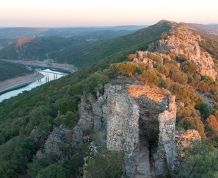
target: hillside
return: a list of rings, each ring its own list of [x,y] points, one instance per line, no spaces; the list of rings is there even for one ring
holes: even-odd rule
[[[104,32],[104,35],[103,32],[107,31],[111,32],[108,34],[115,35],[121,33],[130,33],[138,30],[144,27],[144,26],[116,26],[114,27],[78,27],[72,28],[68,27],[58,28],[35,28],[19,27],[15,28],[11,27],[0,28],[0,39],[12,39],[12,40],[20,38],[24,36],[34,36],[47,37],[51,36],[66,37],[84,36],[89,35],[98,32],[104,36],[104,38],[110,38],[110,35],[106,36]]]
[[[29,59],[36,60],[34,59],[42,60],[50,58],[49,54],[53,52],[57,52],[58,53],[64,49],[73,48],[79,47],[80,48],[94,42],[99,41],[111,39],[130,34],[143,27],[141,26],[121,26],[119,27],[93,27],[87,28],[89,27],[79,28],[50,28],[46,29],[34,28],[0,28],[0,49],[2,49],[0,53],[0,58],[11,59]],[[63,62],[67,60],[64,59],[59,61]],[[19,45],[20,41],[22,45]]]
[[[26,60],[24,59],[41,60],[48,59],[49,57],[49,53],[51,53],[54,51],[60,51],[70,46],[74,47],[77,46],[81,46],[87,43],[84,38],[73,38],[53,37],[37,37],[28,36],[17,39],[16,42],[0,50],[0,58],[5,59],[21,59]]]
[[[53,59],[58,62],[66,62],[74,65],[78,67],[85,67],[90,65],[109,56],[112,54],[124,52],[124,55],[127,55],[128,53],[141,48],[145,48],[148,43],[154,40],[159,38],[162,32],[167,32],[170,27],[166,24],[159,28],[153,26],[141,30],[135,33],[118,38],[104,41],[96,41],[98,42],[88,41],[87,43],[87,37],[75,37],[71,39],[67,39],[59,38],[58,39],[50,37],[46,38],[37,38],[21,47],[17,48],[15,43],[1,50],[0,51],[0,58],[13,59],[44,59],[47,57]],[[97,31],[96,34],[102,34]]]
[[[0,78],[0,82],[4,80],[6,80],[12,78],[13,78],[27,74],[29,74],[32,72],[28,70],[24,65],[16,64],[9,63],[1,61],[0,62],[0,69],[1,73]]]
[[[81,48],[70,48],[63,50],[63,51],[51,54],[51,58],[52,58],[58,61],[64,59],[73,64],[79,67],[85,67],[91,65],[96,62],[101,61],[109,57],[112,58],[116,56],[114,55],[126,55],[129,53],[138,49],[142,49],[147,47],[148,43],[159,38],[163,32],[168,32],[170,28],[170,27],[166,22],[166,24],[161,27],[162,28],[157,28],[158,25],[151,26],[147,28],[138,31],[132,34],[115,39],[101,42],[95,42],[97,43],[87,45]]]
[[[13,42],[13,40],[5,39],[0,39],[0,49],[2,49],[4,47],[8,46],[9,44]]]
[[[210,24],[206,25],[198,24],[190,24],[191,26],[198,29],[202,31],[202,30],[212,35],[218,35],[218,24]]]
[[[217,106],[218,100],[217,96],[218,91],[216,59],[201,46],[202,41],[208,41],[197,31],[186,25],[167,21],[159,21],[161,22],[130,35],[103,42],[97,42],[77,51],[72,52],[69,56],[76,56],[71,60],[81,67],[97,63],[86,69],[82,69],[73,74],[40,87],[0,103],[0,175],[4,177],[68,178],[82,176],[100,178],[118,178],[123,175],[131,177],[165,177],[197,178],[216,177],[217,173],[218,145],[218,110]]]

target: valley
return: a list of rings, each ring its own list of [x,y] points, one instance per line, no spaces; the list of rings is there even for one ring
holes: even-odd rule
[[[6,77],[1,81],[0,82],[0,102],[1,102],[6,99],[8,99],[21,93],[25,91],[30,91],[31,89],[46,83],[53,80],[59,79],[59,78],[71,73],[73,73],[78,69],[74,66],[69,64],[65,64],[55,63],[51,61],[53,60],[38,61],[36,60],[32,61],[22,60],[8,60],[0,59],[0,63],[5,64],[7,64],[7,66],[2,66],[4,65],[0,66],[5,68],[4,69],[1,74]],[[23,68],[23,73],[20,72],[22,71],[17,71],[14,76],[10,74],[14,71],[7,67],[8,66],[12,67],[17,66],[19,66]]]
[[[65,76],[69,74],[65,73],[61,73],[63,72],[54,71],[49,69],[40,70],[42,69],[38,69],[32,74],[15,78],[0,82],[0,102],[2,102],[7,99],[9,99],[12,97],[14,97],[24,92],[30,91],[31,90],[42,85]]]
[[[9,60],[5,59],[0,59],[0,61],[6,62],[14,64],[21,64],[28,67],[37,68],[48,68],[61,71],[69,73],[72,73],[76,71],[77,69],[74,65],[70,64],[66,64],[58,63],[53,62],[53,60],[40,60],[42,61],[34,60],[19,60],[13,59]]]
[[[218,144],[218,75],[217,38],[203,30],[197,29],[189,24],[162,20],[157,23],[146,28],[138,29],[134,32],[108,39],[89,40],[82,38],[66,38],[69,33],[65,31],[61,37],[37,37],[16,46],[16,42],[0,50],[1,63],[5,63],[9,65],[30,66],[34,68],[42,68],[37,72],[44,76],[19,89],[11,91],[16,93],[14,97],[3,95],[2,101],[0,97],[0,175],[5,178],[9,177],[52,178],[86,177],[91,178],[118,178],[122,177],[137,178],[155,178],[159,177],[168,178],[204,178],[217,176]],[[55,69],[68,71],[68,75],[55,71]],[[28,75],[34,75],[32,70]],[[104,37],[108,34],[104,30]],[[100,31],[95,31],[95,36]]]
[[[17,77],[25,75],[30,74],[33,72],[26,67],[26,66],[19,64],[15,64],[7,62],[1,61],[0,59],[0,72],[1,70],[0,81],[1,81]]]
[[[22,76],[6,80],[0,82],[0,97],[3,93],[7,93],[5,92],[10,91],[14,89],[19,88],[21,87],[29,84],[36,80],[39,80],[42,76],[38,73],[33,73],[31,74]]]

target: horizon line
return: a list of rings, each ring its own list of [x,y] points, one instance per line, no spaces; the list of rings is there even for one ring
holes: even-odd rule
[[[108,24],[100,25],[102,24],[96,25],[65,25],[55,25],[57,26],[51,25],[44,25],[46,26],[36,25],[37,26],[33,25],[32,26],[26,25],[20,25],[22,26],[14,25],[15,26],[11,25],[6,26],[4,25],[2,26],[0,25],[1,30],[3,28],[52,28],[50,29],[55,28],[99,28],[116,27],[124,27],[131,26],[135,27],[140,26],[150,26],[156,24],[161,21],[166,19],[162,19],[154,23],[137,24]],[[169,21],[179,23],[193,24],[200,25],[218,25],[218,22],[210,23],[203,23],[187,22],[179,22],[168,20],[165,21]]]

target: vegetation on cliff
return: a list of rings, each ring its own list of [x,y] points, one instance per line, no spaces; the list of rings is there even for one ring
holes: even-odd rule
[[[10,177],[18,177],[27,176],[41,178],[53,177],[62,178],[74,177],[81,175],[85,157],[87,156],[90,140],[88,139],[75,151],[62,147],[66,157],[65,160],[58,156],[50,155],[43,157],[36,156],[38,150],[43,148],[46,140],[54,128],[62,124],[72,128],[78,122],[78,105],[80,101],[80,97],[84,92],[88,93],[90,92],[94,93],[102,89],[104,84],[111,80],[115,75],[124,75],[136,79],[145,84],[158,86],[167,89],[176,95],[178,107],[177,118],[177,128],[184,130],[191,128],[197,129],[203,138],[207,138],[213,147],[217,147],[218,143],[217,135],[211,132],[211,126],[207,123],[214,123],[214,119],[207,120],[208,116],[213,114],[217,121],[218,113],[217,102],[218,84],[217,82],[196,72],[196,65],[182,56],[177,56],[172,53],[165,53],[171,58],[162,60],[162,56],[153,53],[146,57],[153,61],[152,68],[148,65],[126,60],[137,58],[137,54],[127,55],[137,50],[146,49],[149,43],[160,38],[162,34],[168,32],[171,28],[169,23],[162,23],[162,26],[158,24],[139,31],[137,33],[104,42],[100,42],[75,50],[75,48],[65,49],[63,53],[55,54],[57,60],[62,58],[79,66],[84,67],[99,61],[98,64],[65,77],[61,79],[44,85],[29,92],[26,92],[14,98],[7,100],[0,104],[0,175],[5,178]],[[109,177],[115,177],[123,173],[120,169],[120,162],[115,161],[120,155],[103,151],[103,154],[97,155],[87,161],[87,173],[91,178],[94,173],[96,178],[106,174]],[[207,153],[200,155],[196,155],[191,154],[184,162],[184,169],[191,163],[198,161],[200,166],[193,171],[206,171],[202,160],[208,161],[210,166],[214,162],[213,153],[209,152],[209,157],[205,156]],[[97,173],[92,171],[97,169],[106,171]],[[214,174],[214,169],[210,167],[210,175]],[[208,97],[212,100],[212,104],[207,101]],[[102,163],[103,158],[108,164]]]

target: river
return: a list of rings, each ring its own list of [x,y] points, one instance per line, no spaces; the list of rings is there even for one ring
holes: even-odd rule
[[[8,99],[12,97],[16,96],[21,93],[25,91],[29,91],[48,82],[55,80],[67,75],[68,74],[64,73],[48,69],[44,69],[46,70],[39,70],[37,71],[43,75],[43,77],[39,80],[37,80],[29,84],[28,85],[18,89],[12,90],[3,94],[0,95],[0,102],[5,101],[3,100]]]

